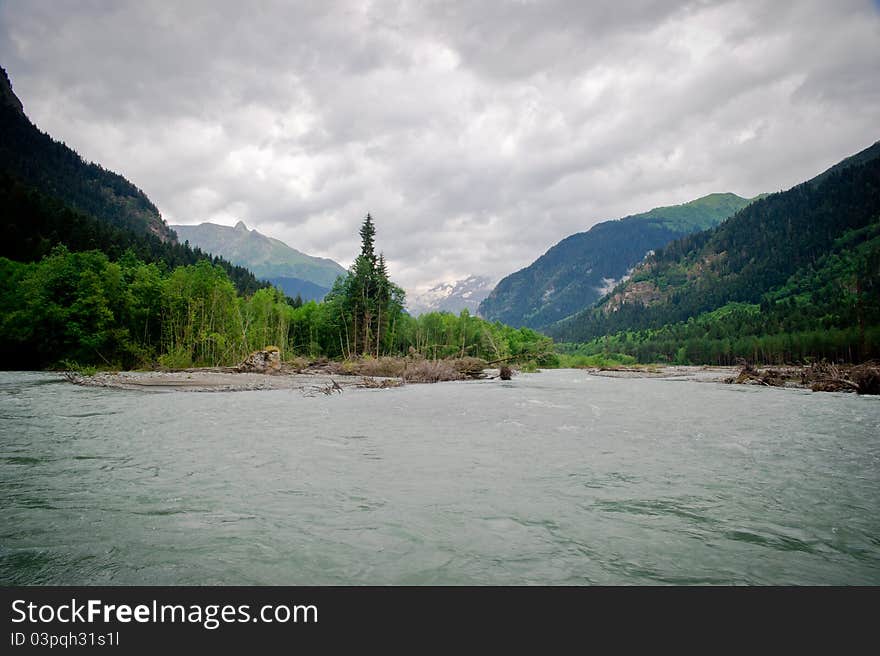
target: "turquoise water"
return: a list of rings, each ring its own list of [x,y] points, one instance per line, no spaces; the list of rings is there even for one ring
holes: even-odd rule
[[[559,370],[518,376],[509,382],[487,381],[417,385],[385,390],[346,390],[342,395],[305,397],[299,392],[150,393],[76,387],[49,373],[0,373],[0,583],[20,584],[880,584],[880,398],[668,380],[599,378],[579,371]]]

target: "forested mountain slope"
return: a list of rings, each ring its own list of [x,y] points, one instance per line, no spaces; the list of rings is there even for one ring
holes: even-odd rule
[[[96,164],[84,161],[77,153],[39,130],[25,115],[20,101],[13,92],[5,70],[0,69],[0,170],[15,177],[25,184],[57,198],[74,208],[119,227],[149,232],[164,240],[174,241],[174,235],[161,217],[158,210],[142,191],[123,177]]]
[[[581,342],[623,331],[660,329],[736,303],[757,305],[764,310],[759,321],[767,321],[774,316],[779,331],[791,330],[795,315],[811,316],[815,308],[827,307],[836,317],[816,318],[809,326],[852,326],[857,305],[864,308],[873,301],[867,294],[880,276],[874,231],[880,216],[880,141],[808,182],[756,201],[719,226],[673,242],[650,257],[634,271],[630,279],[613,290],[597,306],[550,327],[549,333],[562,340]],[[852,308],[831,310],[827,299],[820,302],[822,282],[816,271],[842,270],[834,264],[842,259],[850,262],[845,288],[852,288]],[[815,298],[795,312],[798,299]],[[838,288],[837,302],[847,296]]]
[[[0,69],[0,227],[0,255],[17,261],[35,261],[50,253],[54,246],[62,244],[72,251],[101,250],[115,260],[128,250],[146,262],[160,262],[170,268],[206,260],[221,265],[242,293],[250,293],[268,284],[260,282],[246,269],[180,244],[153,204],[144,193],[124,178],[95,164],[86,162],[74,151],[39,130],[25,115],[21,102],[14,94],[5,71]]]
[[[540,329],[590,306],[619,281],[652,250],[659,248],[680,237],[718,224],[752,201],[731,193],[709,195],[681,205],[656,208],[647,212],[597,224],[588,231],[570,236],[555,245],[531,265],[504,278],[481,304],[478,310],[481,316],[516,326],[526,326]]]
[[[322,298],[331,288],[337,277],[346,273],[343,267],[331,259],[311,256],[296,250],[280,240],[266,236],[239,221],[234,228],[206,222],[198,225],[178,225],[172,226],[181,241],[188,241],[190,245],[225,258],[234,263],[246,267],[259,277],[282,287],[289,296],[300,294],[303,298],[314,299]]]

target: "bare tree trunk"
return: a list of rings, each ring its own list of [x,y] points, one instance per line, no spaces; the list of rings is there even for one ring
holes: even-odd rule
[[[381,334],[381,304],[377,309],[377,320],[376,343],[376,354],[377,360],[380,356]]]
[[[349,336],[347,327],[347,323],[341,308],[340,309],[340,315],[342,322],[343,327],[345,331],[346,344],[348,348],[348,356],[345,352],[345,348],[342,348],[342,353],[345,358],[348,359],[350,358],[351,350],[351,345],[349,340]],[[341,342],[341,335],[340,340]]]

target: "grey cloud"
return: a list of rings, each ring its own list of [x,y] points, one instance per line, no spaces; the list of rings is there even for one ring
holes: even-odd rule
[[[379,242],[398,281],[412,289],[473,273],[500,277],[529,263],[559,239],[604,220],[722,190],[748,195],[788,187],[880,138],[880,82],[875,71],[880,51],[880,12],[873,2],[651,1],[615,3],[550,0],[543,2],[263,2],[252,5],[235,2],[0,2],[0,56],[32,120],[85,156],[123,173],[149,194],[169,220],[186,223],[241,220],[298,248],[348,264],[357,250],[357,225],[368,210],[376,216]]]

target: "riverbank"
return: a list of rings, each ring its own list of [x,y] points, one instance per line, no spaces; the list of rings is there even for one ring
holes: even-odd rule
[[[381,358],[339,362],[326,360],[289,362],[250,370],[246,366],[153,371],[99,372],[92,375],[66,371],[65,376],[70,382],[84,386],[147,391],[191,391],[195,392],[273,390],[281,389],[301,391],[304,395],[335,394],[349,388],[391,388],[410,383],[416,384],[458,380],[503,378],[501,370],[488,368],[486,362],[473,358],[434,360],[399,358]],[[647,378],[712,383],[739,384],[869,394],[880,394],[880,368],[874,362],[858,365],[833,365],[820,363],[806,366],[793,365],[757,367],[751,365],[735,366],[653,365],[580,368],[591,376],[636,379]]]
[[[642,366],[626,366],[583,368],[587,373],[597,376],[619,378],[651,378],[685,380],[697,382],[726,382],[737,374],[738,367],[722,366],[663,365],[646,365]]]
[[[191,392],[277,390],[287,390],[300,391],[307,395],[336,393],[348,388],[365,387],[389,387],[400,383],[392,379],[313,373],[279,373],[275,374],[242,372],[229,368],[219,369],[191,369],[176,371],[150,371],[102,372],[89,376],[72,373],[65,374],[70,382],[83,386],[154,392],[184,391]]]
[[[880,394],[880,364],[871,362],[855,365],[848,364],[834,365],[823,362],[804,365],[757,366],[747,364],[736,366],[667,366],[657,365],[590,368],[584,369],[592,375],[621,378],[653,378],[687,380],[698,382],[707,382],[807,389],[817,392],[851,392],[874,395]]]
[[[211,367],[174,370],[97,372],[90,374],[70,371],[63,373],[69,382],[82,386],[155,392],[180,391],[195,392],[277,390],[295,390],[307,395],[332,394],[351,388],[379,389],[396,387],[410,383],[432,383],[445,381],[499,377],[502,371],[487,367],[487,362],[474,358],[464,358],[444,360],[427,360],[419,358],[393,358],[365,359],[341,362],[328,360],[295,360],[283,363],[274,355],[275,351],[262,351],[251,355],[246,361],[237,367]]]

